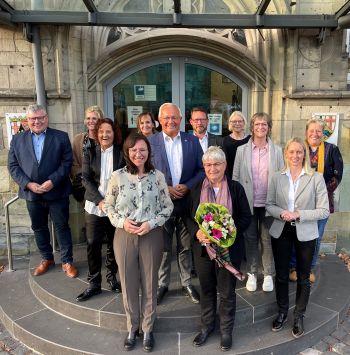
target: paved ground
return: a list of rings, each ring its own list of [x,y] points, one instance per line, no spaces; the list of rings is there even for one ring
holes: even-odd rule
[[[333,354],[350,355],[350,307],[347,314],[337,330],[328,336],[324,338],[318,343],[311,348],[306,349],[298,354],[301,355],[322,355]],[[26,355],[33,354],[33,352],[27,348],[20,342],[12,338],[1,322],[0,323],[0,355],[10,354],[17,355]],[[0,271],[1,269],[1,262],[0,264]]]

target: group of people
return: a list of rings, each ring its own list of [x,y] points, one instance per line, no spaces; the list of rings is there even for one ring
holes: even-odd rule
[[[180,132],[182,116],[179,107],[171,103],[160,105],[158,117],[162,132],[156,131],[156,122],[151,112],[140,113],[137,122],[137,131],[130,134],[121,148],[120,130],[111,119],[103,117],[103,111],[97,106],[90,107],[84,112],[87,131],[74,137],[72,150],[67,133],[48,128],[48,117],[44,108],[38,105],[28,106],[27,113],[29,130],[12,138],[8,162],[10,174],[20,187],[19,197],[26,200],[36,241],[42,260],[33,272],[36,277],[55,265],[48,226],[48,215],[52,219],[60,248],[63,271],[70,277],[76,277],[78,272],[73,263],[72,240],[68,222],[71,181],[80,192],[76,197],[84,206],[87,243],[88,287],[76,297],[79,303],[101,293],[102,243],[107,242],[105,263],[107,270],[106,277],[110,290],[122,294],[127,321],[127,335],[124,341],[124,350],[133,350],[139,336],[143,332],[143,350],[151,352],[155,342],[153,332],[157,305],[163,301],[169,290],[174,234],[176,238],[176,256],[182,291],[193,303],[201,303],[201,330],[192,341],[195,346],[203,345],[215,328],[217,308],[217,293],[219,293],[220,347],[223,352],[231,348],[236,306],[236,278],[225,268],[221,267],[208,256],[204,245],[211,243],[195,221],[196,210],[201,203],[211,202],[225,206],[234,219],[237,230],[236,242],[228,249],[232,266],[239,269],[242,259],[246,257],[248,277],[245,288],[250,292],[257,290],[259,265],[262,265],[263,279],[262,288],[266,293],[275,290],[279,313],[272,323],[272,331],[280,331],[286,322],[289,306],[288,285],[289,279],[297,281],[297,287],[292,334],[297,338],[304,333],[303,319],[307,305],[321,238],[330,212],[334,211],[333,192],[341,181],[343,168],[342,157],[337,147],[323,141],[323,121],[311,118],[307,124],[305,140],[295,137],[288,141],[283,151],[271,141],[272,119],[267,113],[255,113],[250,120],[250,134],[246,133],[247,120],[241,112],[234,111],[227,122],[231,135],[223,138],[210,134],[207,130],[209,120],[205,109],[192,108],[190,122],[194,133]],[[200,294],[192,284],[193,268],[197,273],[200,285]]]

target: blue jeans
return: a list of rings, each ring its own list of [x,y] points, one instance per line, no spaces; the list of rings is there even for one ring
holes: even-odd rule
[[[70,228],[68,224],[69,212],[69,197],[60,199],[52,200],[26,201],[27,207],[31,220],[32,226],[37,246],[40,252],[42,259],[47,260],[54,260],[52,247],[50,241],[50,234],[48,224],[48,216],[50,216],[54,226],[56,236],[60,247],[61,259],[62,263],[70,263],[73,261],[72,252],[72,240]]]
[[[325,227],[327,223],[328,219],[328,216],[327,218],[316,221],[318,222],[318,231],[319,237],[316,239],[315,250],[312,261],[311,267],[312,271],[315,267],[318,259],[321,243],[324,233]],[[296,260],[295,251],[293,248],[292,254],[290,260],[290,268],[295,268],[296,266]]]

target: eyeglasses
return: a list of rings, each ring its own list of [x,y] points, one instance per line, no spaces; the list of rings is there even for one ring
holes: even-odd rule
[[[194,123],[198,123],[207,121],[209,119],[205,118],[200,118],[202,119],[191,119]]]
[[[149,149],[141,149],[129,148],[129,152],[134,154],[141,153],[139,154],[143,154],[149,151],[147,150]]]
[[[206,168],[210,168],[213,167],[217,168],[221,165],[225,163],[223,162],[219,162],[215,163],[205,163],[202,165]]]
[[[166,117],[161,117],[161,119],[165,120],[163,121],[168,121],[172,120],[175,121],[180,119],[180,117],[176,116],[168,116]]]
[[[43,115],[45,116],[32,117],[28,117],[28,119],[27,117],[28,121],[33,122],[37,121],[42,122],[44,121],[47,116],[48,115]]]
[[[241,124],[245,123],[244,122],[243,120],[239,120],[237,121],[230,121],[228,122],[234,125]]]

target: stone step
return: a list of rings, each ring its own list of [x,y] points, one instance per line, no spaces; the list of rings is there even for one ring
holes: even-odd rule
[[[30,288],[29,282],[28,263],[14,264],[17,270],[11,273],[3,272],[0,277],[0,317],[6,327],[13,336],[35,351],[45,355],[52,354],[119,354],[124,351],[122,345],[126,333],[122,330],[108,329],[77,321],[61,315],[46,306],[35,297]],[[343,264],[338,261],[336,257],[329,257],[321,261],[319,278],[320,282],[316,292],[312,294],[305,319],[306,335],[296,340],[291,336],[292,314],[283,330],[277,333],[271,332],[271,325],[272,317],[256,322],[243,325],[234,328],[234,342],[231,354],[294,354],[317,343],[321,338],[335,330],[339,321],[349,305],[349,296],[348,287],[350,277]],[[219,347],[220,338],[218,332],[212,335],[205,346],[198,348],[192,347],[192,342],[195,332],[175,331],[162,332],[156,331],[155,336],[156,341],[155,354],[221,354]],[[132,354],[143,354],[141,340]],[[55,273],[51,273],[50,284],[59,282]],[[75,284],[74,280],[63,277],[72,288]],[[61,284],[62,294],[66,294],[63,289],[65,285]],[[84,313],[84,307],[79,310]]]
[[[80,303],[75,302],[75,297],[87,287],[86,277],[87,273],[86,248],[81,247],[74,250],[75,264],[79,269],[79,277],[73,280],[66,278],[59,265],[40,277],[29,276],[29,283],[34,294],[43,304],[61,314],[79,321],[100,327],[116,330],[126,330],[125,314],[121,295],[116,295],[108,290],[106,284],[101,285],[104,287],[102,294]],[[161,305],[157,306],[157,316],[156,331],[161,332],[175,331],[182,332],[193,332],[197,330],[200,323],[199,306],[192,303],[182,293],[176,262],[174,261],[172,267],[171,285],[168,292]],[[274,292],[265,293],[261,289],[261,279],[258,283],[258,291],[251,293],[244,288],[245,283],[238,282],[236,290],[237,296],[236,327],[252,324],[273,316],[277,310]],[[40,261],[39,255],[33,255],[30,260],[30,267],[31,271]],[[294,300],[296,284],[290,282],[290,298]],[[312,292],[318,289],[319,277],[317,277],[317,282],[313,285]],[[193,282],[199,291],[198,279],[194,278]]]

